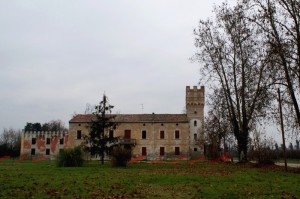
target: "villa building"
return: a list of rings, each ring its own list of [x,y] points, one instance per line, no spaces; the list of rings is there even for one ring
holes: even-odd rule
[[[189,158],[194,158],[204,154],[203,133],[205,91],[203,86],[199,88],[196,86],[192,87],[186,86],[186,114],[180,114],[116,114],[115,121],[118,125],[115,129],[107,129],[107,134],[116,137],[120,137],[118,144],[132,146],[132,157],[145,156],[149,159],[154,159],[158,158],[165,159],[173,159],[182,156]],[[60,149],[74,147],[80,145],[83,140],[83,135],[88,135],[91,122],[94,115],[90,114],[80,114],[74,116],[69,122],[69,132],[23,132],[22,137],[21,154],[41,155],[52,156],[57,154]]]

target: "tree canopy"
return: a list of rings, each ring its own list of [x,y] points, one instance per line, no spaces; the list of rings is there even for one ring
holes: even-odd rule
[[[103,101],[100,101],[99,105],[95,106],[95,109],[93,113],[94,117],[93,116],[90,122],[91,124],[89,127],[89,135],[85,136],[84,137],[85,141],[83,144],[86,150],[88,150],[91,154],[92,155],[99,155],[101,159],[102,165],[104,162],[104,158],[106,153],[108,155],[112,149],[112,148],[109,144],[109,143],[116,142],[118,138],[113,136],[113,130],[116,128],[117,124],[114,119],[115,119],[115,116],[111,114],[111,112],[114,106],[113,106],[109,104],[107,96],[104,93],[102,100]]]

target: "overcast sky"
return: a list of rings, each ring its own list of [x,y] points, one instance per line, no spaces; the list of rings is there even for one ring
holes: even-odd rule
[[[193,30],[198,25],[198,21],[212,16],[212,9],[214,4],[220,4],[223,0],[153,0],[149,1],[135,0],[36,0],[16,0],[12,1],[0,0],[0,117],[0,129],[12,127],[22,130],[27,122],[38,122],[42,123],[57,119],[61,119],[68,127],[68,122],[74,113],[84,113],[87,103],[94,105],[99,102],[104,92],[108,95],[110,101],[115,107],[114,112],[127,113],[182,113],[185,105],[185,86],[197,85],[199,80],[199,65],[188,60],[195,52]]]

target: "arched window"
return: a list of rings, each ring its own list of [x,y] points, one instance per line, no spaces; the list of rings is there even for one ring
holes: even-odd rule
[[[197,125],[197,121],[195,119],[194,124],[195,128]]]

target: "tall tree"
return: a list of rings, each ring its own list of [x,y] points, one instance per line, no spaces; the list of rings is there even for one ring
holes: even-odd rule
[[[25,131],[41,131],[42,127],[40,123],[27,123],[25,127],[24,128]]]
[[[276,83],[282,85],[285,90],[286,97],[284,96],[286,104],[290,106],[288,115],[295,118],[294,122],[299,129],[300,125],[300,109],[299,105],[300,85],[300,4],[299,0],[251,0],[253,14],[249,16],[258,26],[266,37],[265,38],[264,44],[272,63],[276,67],[272,68],[277,71]]]
[[[215,158],[220,156],[222,139],[223,141],[224,151],[225,153],[225,148],[226,144],[225,143],[226,138],[229,134],[231,131],[227,116],[228,115],[228,111],[226,111],[226,103],[224,100],[224,98],[220,97],[222,91],[216,89],[213,93],[209,95],[210,100],[207,103],[210,108],[207,117],[205,117],[204,128],[204,130],[205,142],[208,147],[207,151],[208,151],[211,156]]]
[[[84,144],[86,149],[87,149],[94,155],[99,155],[101,158],[101,163],[104,164],[104,161],[105,153],[108,154],[111,149],[110,145],[109,144],[110,142],[114,142],[119,138],[113,137],[110,133],[110,131],[115,129],[116,127],[115,116],[111,114],[111,110],[112,110],[114,106],[110,105],[109,105],[107,96],[104,93],[102,101],[95,107],[95,111],[93,113],[94,117],[92,117],[91,122],[90,131],[88,136],[84,136],[85,142]]]
[[[46,123],[42,124],[41,129],[43,131],[65,131],[68,129],[65,126],[64,122],[60,120],[52,120]]]
[[[21,140],[21,134],[20,130],[16,130],[12,128],[8,128],[10,129],[4,129],[2,133],[1,135],[0,133],[0,156],[7,155],[12,156],[14,157],[19,156],[20,152]]]
[[[255,26],[253,26],[253,22],[247,19],[249,8],[247,3],[238,3],[235,6],[231,7],[225,3],[215,9],[215,18],[204,21],[200,21],[198,28],[195,32],[195,45],[199,50],[193,58],[201,63],[201,71],[203,78],[212,82],[214,88],[221,91],[219,96],[225,101],[225,108],[224,112],[228,113],[227,118],[238,144],[238,150],[240,161],[247,161],[248,143],[249,133],[261,117],[265,116],[267,108],[270,104],[271,96],[268,89],[272,76],[269,67],[267,57],[260,40],[263,36]]]

